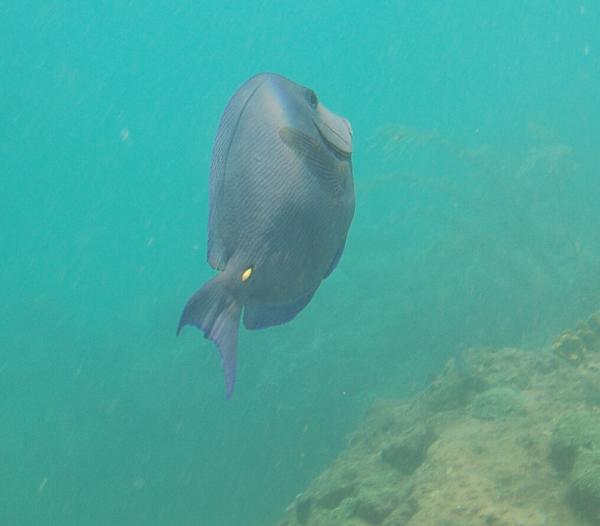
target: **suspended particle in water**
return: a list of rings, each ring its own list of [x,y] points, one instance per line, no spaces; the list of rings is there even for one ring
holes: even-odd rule
[[[46,477],[44,477],[40,484],[38,488],[38,492],[42,492],[45,488],[48,481],[48,478]]]

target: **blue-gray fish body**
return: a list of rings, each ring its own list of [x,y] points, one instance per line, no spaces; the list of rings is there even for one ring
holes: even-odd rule
[[[352,134],[349,122],[331,112],[320,103],[313,91],[275,74],[261,74],[250,79],[236,92],[223,114],[214,147],[211,170],[208,261],[219,273],[190,298],[181,317],[179,330],[188,323],[198,327],[219,347],[226,378],[226,395],[230,397],[234,384],[238,326],[242,311],[246,328],[256,329],[288,322],[306,306],[321,282],[335,267],[342,253],[354,210],[354,195],[351,160]]]

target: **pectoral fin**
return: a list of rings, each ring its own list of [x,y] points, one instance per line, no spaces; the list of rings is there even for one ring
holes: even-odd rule
[[[298,155],[298,156],[306,165],[310,172],[316,176],[326,187],[337,194],[342,192],[342,178],[339,162],[327,148],[323,145],[321,140],[316,139],[301,131],[290,127],[284,127],[280,129],[279,134],[283,142]]]

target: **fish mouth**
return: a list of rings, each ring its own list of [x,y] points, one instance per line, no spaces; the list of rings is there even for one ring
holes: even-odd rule
[[[323,140],[335,151],[339,154],[345,157],[349,157],[352,153],[352,128],[348,120],[333,113],[320,103],[319,105],[318,118],[313,118],[313,121]]]

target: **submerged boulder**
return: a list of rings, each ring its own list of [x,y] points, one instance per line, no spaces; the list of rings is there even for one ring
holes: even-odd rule
[[[524,413],[523,405],[519,395],[515,390],[507,387],[496,387],[485,391],[475,396],[470,405],[469,410],[471,415],[482,420],[499,420]]]
[[[390,441],[381,451],[381,457],[382,461],[394,467],[404,474],[411,474],[424,462],[427,450],[436,438],[434,431],[430,426],[419,425],[404,435],[395,440]]]
[[[579,456],[583,453],[593,452],[600,455],[600,418],[597,412],[581,410],[563,416],[558,421],[553,430],[550,445],[549,460],[560,473],[567,474],[572,470]]]
[[[589,520],[594,524],[600,524],[600,454],[597,450],[593,452],[586,452],[580,455],[575,465],[571,482],[569,486],[568,495],[569,502],[576,512]]]

